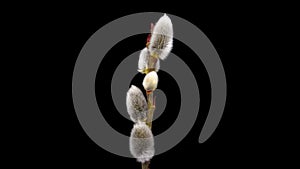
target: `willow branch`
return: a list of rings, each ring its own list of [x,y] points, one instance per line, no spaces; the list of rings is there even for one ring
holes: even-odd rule
[[[150,161],[145,161],[147,162],[142,163],[142,169],[149,169],[149,167]]]
[[[155,106],[153,96],[153,92],[149,92],[149,93],[147,92],[148,107],[148,111],[146,124],[148,125],[151,130],[152,126],[153,116],[155,110]]]

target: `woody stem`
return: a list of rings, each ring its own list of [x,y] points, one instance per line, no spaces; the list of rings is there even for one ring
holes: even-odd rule
[[[148,166],[149,168],[150,161],[145,161],[147,162],[142,163],[142,169],[149,169]]]
[[[153,114],[155,109],[155,105],[154,102],[155,104],[153,97],[153,93],[152,91],[150,92],[147,91],[148,108],[147,120],[146,123],[149,127],[151,130],[152,126]],[[142,163],[142,169],[148,169],[150,162],[151,161],[147,161],[147,162]]]
[[[153,92],[147,92],[148,107],[148,111],[146,124],[148,125],[151,130],[152,126],[153,115],[155,108],[153,97]]]

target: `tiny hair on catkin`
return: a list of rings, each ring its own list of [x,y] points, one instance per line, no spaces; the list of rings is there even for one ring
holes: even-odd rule
[[[163,60],[166,59],[172,49],[173,45],[173,26],[170,18],[165,14],[157,21],[153,29],[153,32],[150,41],[149,49],[151,56],[154,56],[159,58]]]
[[[147,103],[145,98],[141,90],[137,87],[133,85],[130,88],[127,93],[126,100],[127,111],[130,117],[133,122],[144,121],[145,121],[147,116],[147,112],[148,108],[147,107]]]
[[[154,155],[155,152],[154,147],[154,140],[152,132],[148,126],[143,122],[139,122],[135,124],[133,130],[132,128],[130,139],[130,151],[133,156],[134,157],[138,160],[136,161],[143,163],[150,160]]]
[[[157,72],[160,68],[160,60],[157,58],[151,56],[149,51],[148,48],[145,47],[140,53],[139,57],[138,66],[138,71],[142,73],[147,73],[149,70],[153,70]]]

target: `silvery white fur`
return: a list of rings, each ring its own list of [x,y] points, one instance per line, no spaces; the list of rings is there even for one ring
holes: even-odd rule
[[[145,47],[140,53],[139,58],[138,65],[138,69],[141,73],[142,72],[147,69],[155,69],[156,73],[159,70],[160,66],[160,60],[151,56],[150,57],[150,53],[148,49],[148,48]]]
[[[149,127],[143,122],[139,122],[135,124],[131,132],[130,141],[130,151],[133,156],[134,157],[138,160],[136,161],[143,163],[150,160],[154,155],[155,150],[154,149],[154,140],[153,135]]]
[[[166,59],[172,48],[173,44],[173,28],[172,23],[169,17],[165,14],[158,20],[153,29],[153,32],[150,41],[149,50],[151,55],[153,56],[157,56],[161,59],[163,60]]]
[[[129,89],[127,93],[126,100],[127,111],[130,117],[133,122],[144,121],[146,120],[147,114],[147,103],[145,98],[141,90],[135,86],[133,84],[130,89]]]

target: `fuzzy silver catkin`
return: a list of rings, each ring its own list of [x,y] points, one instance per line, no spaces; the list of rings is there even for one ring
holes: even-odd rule
[[[171,50],[173,46],[173,26],[170,18],[165,14],[158,20],[153,29],[153,32],[150,41],[149,49],[150,53],[152,56],[156,56],[163,60],[166,59]]]
[[[155,150],[154,149],[154,140],[152,132],[148,126],[143,122],[139,122],[135,124],[131,132],[131,134],[129,144],[130,151],[134,158],[135,157],[139,162],[143,163],[150,160],[154,155]]]
[[[133,122],[144,121],[146,120],[147,114],[147,103],[145,98],[141,90],[135,86],[133,84],[130,89],[129,89],[127,93],[126,100],[127,111],[130,117]]]
[[[144,73],[145,71],[145,70],[149,69],[153,69],[157,72],[160,68],[160,60],[151,56],[149,50],[148,52],[148,48],[145,47],[140,53],[139,57],[138,66],[138,71]]]

